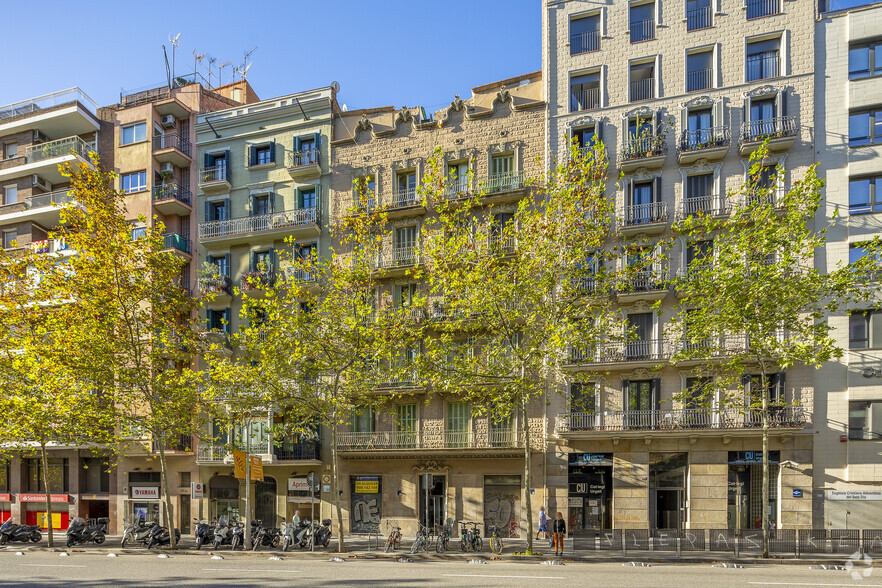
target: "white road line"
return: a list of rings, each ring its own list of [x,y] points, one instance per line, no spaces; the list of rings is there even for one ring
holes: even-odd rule
[[[783,582],[764,582],[752,581],[747,583],[751,585],[774,586],[780,585],[783,586],[802,586],[825,587],[840,587],[845,586],[849,587],[872,588],[882,588],[882,585],[868,585],[857,583],[846,584],[820,583],[805,583]]]
[[[464,577],[487,578],[523,579],[566,579],[563,577],[541,576],[513,575],[505,575],[483,574],[442,574],[446,577]]]
[[[55,564],[29,564],[23,563],[25,564],[18,564],[22,566],[35,567],[52,567],[73,568],[85,568],[88,566],[82,565]]]
[[[243,569],[231,567],[225,568],[203,568],[202,571],[221,571],[244,572],[257,572],[280,573],[298,573],[298,570],[284,570],[262,569]]]

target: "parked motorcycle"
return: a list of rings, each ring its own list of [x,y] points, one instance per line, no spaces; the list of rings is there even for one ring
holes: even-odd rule
[[[244,524],[240,522],[234,522],[232,528],[231,550],[235,550],[240,545],[244,547]]]
[[[284,522],[281,533],[281,542],[282,552],[287,551],[288,547],[295,545],[297,529],[293,522],[287,522],[283,519]]]
[[[0,526],[0,545],[12,542],[30,542],[37,543],[41,541],[42,535],[38,526],[19,525],[14,523],[14,519],[10,518]]]
[[[331,519],[325,519],[321,521],[321,525],[315,522],[314,529],[314,544],[317,546],[328,547],[332,536],[331,525]]]
[[[195,526],[194,530],[195,540],[195,545],[197,550],[200,550],[202,545],[207,543],[211,543],[215,535],[214,530],[216,526],[216,522],[211,522],[201,521],[194,518]]]
[[[109,518],[101,518],[97,519],[97,524],[88,526],[82,517],[74,517],[70,522],[67,532],[67,547],[71,547],[83,543],[92,542],[98,545],[103,544],[106,538],[106,526],[109,522]]]
[[[295,539],[293,545],[301,549],[308,548],[310,540],[312,536],[312,525],[311,521],[305,519],[300,521],[300,522],[295,530]]]
[[[121,547],[123,548],[134,543],[138,543],[142,545],[146,545],[149,539],[151,530],[157,524],[153,521],[145,522],[143,518],[139,518],[137,522],[127,525],[121,542]]]
[[[217,520],[214,531],[213,540],[214,549],[218,549],[222,545],[227,545],[232,544],[234,526],[228,522],[228,518],[222,514]]]
[[[253,526],[252,533],[252,550],[257,551],[260,546],[278,547],[281,541],[281,534],[279,528],[269,528],[264,526],[261,521],[257,521],[256,534]]]
[[[151,529],[148,537],[147,548],[150,549],[155,546],[165,546],[170,545],[170,533],[167,527],[158,525],[154,525]],[[180,532],[178,529],[174,529],[177,545],[180,541]]]

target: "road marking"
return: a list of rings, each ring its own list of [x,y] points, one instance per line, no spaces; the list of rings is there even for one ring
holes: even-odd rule
[[[224,571],[247,572],[258,572],[281,573],[298,573],[298,570],[275,570],[267,568],[268,569],[242,569],[231,567],[227,567],[225,568],[203,568],[202,572],[203,571]]]
[[[443,574],[443,576],[450,577],[465,577],[488,578],[524,579],[566,579],[563,577],[539,576],[515,575],[506,575],[484,574]]]
[[[747,583],[753,585],[760,585],[769,586],[773,585],[792,586],[803,586],[826,587],[832,587],[845,586],[852,587],[859,586],[862,588],[882,588],[882,585],[869,585],[854,583],[848,584],[816,583],[805,583],[783,582],[759,582],[753,581]]]
[[[88,566],[82,565],[78,565],[56,564],[19,564],[23,566],[34,567],[56,567],[85,568]]]

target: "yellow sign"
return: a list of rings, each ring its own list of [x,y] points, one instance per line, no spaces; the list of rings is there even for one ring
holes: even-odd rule
[[[235,478],[240,479],[245,479],[246,461],[246,452],[238,450],[233,450],[234,468],[234,474]]]
[[[261,457],[253,455],[250,456],[251,464],[251,480],[264,481],[263,465]]]
[[[355,482],[354,494],[375,494],[379,492],[379,478],[375,476],[357,476]]]
[[[52,525],[54,530],[60,530],[64,528],[61,521],[61,512],[52,512]],[[46,512],[39,512],[37,515],[37,525],[42,528],[47,528],[46,519]]]

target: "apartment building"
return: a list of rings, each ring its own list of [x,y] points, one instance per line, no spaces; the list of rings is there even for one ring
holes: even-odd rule
[[[778,194],[787,189],[814,160],[814,3],[777,0],[641,0],[594,3],[564,0],[545,0],[543,16],[543,67],[549,112],[546,137],[549,154],[564,159],[572,142],[583,149],[602,139],[608,149],[610,166],[623,177],[606,188],[617,204],[616,230],[621,244],[630,243],[652,250],[660,236],[669,235],[672,223],[700,210],[724,216],[733,204],[726,195],[747,180],[749,155],[768,138],[771,154],[764,166],[783,165],[784,175],[775,179]],[[673,399],[683,390],[700,383],[705,374],[700,365],[672,365],[667,361],[680,343],[664,337],[677,295],[666,280],[684,270],[700,246],[679,240],[668,254],[671,260],[616,294],[625,323],[638,339],[591,354],[572,353],[565,360],[570,405],[559,402],[552,437],[557,447],[549,462],[550,509],[566,512],[576,535],[589,528],[716,529],[759,528],[761,518],[761,436],[758,415],[716,400],[711,408],[692,408]],[[795,368],[777,374],[771,387],[772,396],[801,404],[776,421],[771,438],[771,519],[778,529],[812,526],[811,464],[814,432],[811,370]],[[743,393],[746,405],[756,380],[744,373]]]
[[[193,163],[196,153],[195,121],[198,114],[259,100],[247,81],[241,80],[216,88],[210,88],[201,80],[192,76],[176,78],[173,86],[165,85],[122,96],[119,103],[99,109],[98,114],[102,126],[98,148],[102,168],[117,172],[115,188],[126,195],[125,203],[134,238],[161,223],[164,228],[166,249],[178,255],[181,263],[180,285],[191,290],[196,287],[196,224],[193,217],[197,179]],[[108,509],[98,516],[110,517],[110,532],[122,532],[125,519],[158,519],[162,508],[160,474],[155,446],[151,439],[134,440],[118,463],[111,487],[92,496],[97,505],[103,501]],[[198,514],[198,505],[190,505],[190,483],[199,479],[195,456],[197,440],[187,437],[167,444],[166,450],[170,467],[170,487],[174,489],[175,525],[185,533],[189,532],[192,518]]]
[[[545,112],[541,71],[473,88],[470,99],[455,98],[448,107],[429,115],[421,108],[382,107],[336,113],[332,148],[331,211],[335,222],[350,214],[359,214],[357,190],[368,189],[375,205],[386,209],[389,221],[375,265],[378,287],[376,304],[378,311],[401,309],[414,321],[444,321],[442,301],[422,307],[412,303],[422,285],[409,274],[423,263],[421,244],[428,238],[436,203],[418,193],[436,148],[442,150],[444,174],[450,177],[445,198],[462,199],[483,192],[481,213],[506,222],[541,174]],[[523,489],[524,449],[518,423],[527,417],[534,441],[546,435],[544,408],[539,402],[505,422],[491,422],[487,416],[475,416],[472,405],[456,397],[434,394],[402,376],[378,387],[377,394],[390,399],[378,409],[361,410],[337,434],[344,526],[352,533],[366,532],[388,519],[398,522],[406,536],[416,534],[418,522],[431,528],[450,519],[496,524],[523,537],[526,520],[524,501],[532,500],[535,514],[544,499],[541,489],[527,495]],[[540,440],[532,462],[536,484],[542,488],[543,456]],[[346,244],[335,249],[346,254]]]
[[[95,151],[100,129],[96,103],[79,88],[75,87],[0,107],[0,248],[6,251],[27,247],[37,252],[65,254],[67,247],[62,239],[49,239],[49,232],[59,224],[59,207],[70,202],[68,178],[61,175],[58,166],[63,163],[92,165],[89,154]],[[53,485],[51,524],[57,529],[66,528],[71,516],[92,516],[101,511],[101,505],[90,500],[91,495],[105,491],[110,481],[106,473],[99,473],[100,468],[90,468],[93,458],[90,450],[76,447],[51,449],[48,473]],[[43,468],[37,455],[17,455],[0,465],[0,519],[11,516],[28,524],[46,525],[45,496],[40,476]]]
[[[882,234],[882,86],[882,2],[866,6],[823,14],[816,26],[815,47],[815,129],[820,171],[826,179],[824,206],[815,221],[828,230],[826,254],[815,259],[820,270],[832,269],[862,256],[861,243]],[[815,434],[813,477],[816,528],[878,528],[882,523],[878,500],[882,500],[882,462],[879,457],[882,449],[882,339],[879,302],[860,305],[830,319],[838,336],[837,342],[846,352],[841,359],[828,362],[816,373]]]
[[[281,270],[278,256],[291,236],[300,255],[328,253],[328,199],[330,191],[330,150],[333,114],[339,110],[336,99],[339,85],[334,85],[199,115],[195,125],[198,168],[196,205],[199,265],[210,264],[212,271],[200,278],[198,287],[216,294],[204,317],[207,330],[220,341],[240,327],[241,298],[235,292],[249,291],[251,283],[271,283]],[[281,516],[290,519],[295,509],[308,512],[311,504],[319,500],[304,481],[308,473],[322,474],[322,450],[320,432],[314,437],[273,439],[269,429],[275,417],[271,411],[230,433],[214,427],[203,435],[196,454],[199,476],[206,489],[199,511],[201,516],[244,516],[244,482],[235,478],[229,448],[234,446],[263,457],[265,479],[254,483],[252,516],[271,526],[279,526]]]

